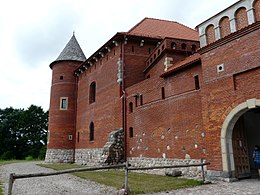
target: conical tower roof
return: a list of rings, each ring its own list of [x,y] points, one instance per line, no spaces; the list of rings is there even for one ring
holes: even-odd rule
[[[86,58],[75,36],[73,32],[73,35],[63,50],[55,61],[51,63],[50,67],[52,67],[52,64],[59,61],[69,60],[78,61],[82,61],[82,62],[86,60]]]

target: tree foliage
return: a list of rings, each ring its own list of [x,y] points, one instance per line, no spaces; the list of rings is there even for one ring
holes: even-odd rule
[[[11,107],[4,109],[0,109],[0,159],[23,159],[28,156],[32,156],[33,158],[44,157],[47,139],[47,132],[48,112],[46,112],[40,107],[32,105],[27,109],[15,109]]]

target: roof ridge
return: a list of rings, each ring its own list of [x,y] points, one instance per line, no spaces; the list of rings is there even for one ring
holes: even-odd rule
[[[178,24],[185,27],[197,32],[199,32],[197,30],[190,27],[181,23],[177,22],[176,23]]]
[[[161,19],[154,18],[150,17],[146,17],[143,19],[130,29],[128,32],[129,33],[132,31],[138,26],[146,20],[147,20],[147,19],[160,21],[165,22],[176,23],[180,24],[178,22],[169,20]]]
[[[146,19],[148,18],[146,17],[143,19],[135,25],[128,31],[126,32],[129,33],[134,30],[138,25],[139,27],[139,23],[140,24]]]

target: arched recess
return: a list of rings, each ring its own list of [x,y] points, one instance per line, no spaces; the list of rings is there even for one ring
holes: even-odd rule
[[[230,24],[229,18],[226,16],[222,18],[219,23],[220,31],[221,38],[222,38],[230,34],[231,33]]]
[[[260,21],[260,0],[255,0],[253,4],[254,12],[255,16],[255,20],[258,21]]]
[[[206,32],[207,44],[213,43],[216,39],[215,38],[215,30],[213,25],[209,25],[208,27],[207,25]]]
[[[227,116],[222,126],[221,133],[221,146],[222,160],[223,172],[228,174],[228,177],[234,177],[235,170],[235,166],[233,153],[232,136],[233,130],[236,123],[239,118],[245,113],[251,109],[255,108],[260,107],[260,99],[250,99],[245,102],[238,105],[238,106],[231,110],[231,111]]]
[[[236,23],[237,30],[239,30],[247,26],[248,26],[248,21],[247,12],[245,7],[243,7],[239,8],[235,13]]]

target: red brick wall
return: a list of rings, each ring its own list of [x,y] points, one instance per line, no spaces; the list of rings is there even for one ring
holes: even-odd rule
[[[128,110],[127,128],[133,127],[134,137],[128,139],[128,153],[130,157],[138,157],[141,155],[145,157],[157,158],[161,158],[164,152],[167,158],[185,158],[185,154],[189,154],[191,158],[200,158],[204,157],[203,151],[204,147],[202,133],[201,103],[200,91],[196,91],[193,76],[196,75],[201,75],[201,71],[200,66],[196,66],[177,73],[171,77],[164,79],[157,76],[149,78],[142,82],[127,89],[128,96],[127,103],[134,102],[134,108],[131,114]],[[143,96],[143,105],[140,105],[140,97],[138,100],[138,107],[135,106],[135,97],[131,96],[136,93],[141,93]],[[161,91],[161,87],[165,87],[165,99],[162,99]]]
[[[221,38],[222,38],[230,34],[231,32],[230,26],[230,22],[228,17],[224,17],[220,20],[219,27],[220,25],[220,30]]]
[[[254,5],[254,9],[256,21],[260,21],[260,0],[255,0]]]
[[[259,39],[260,35],[260,31],[255,31],[251,33],[210,51],[202,55],[202,70],[204,83],[201,91],[202,93],[202,104],[203,128],[207,132],[205,139],[207,150],[207,159],[211,164],[209,169],[222,170],[221,146],[220,139],[221,129],[225,119],[231,110],[241,103],[252,98],[260,98],[259,92],[260,90],[259,69],[255,67],[259,67],[260,55]],[[224,64],[224,71],[218,73],[216,66],[220,64]]]
[[[73,149],[75,144],[75,106],[76,84],[76,78],[73,73],[75,69],[79,66],[79,62],[66,61],[62,61],[53,65],[52,72],[52,81],[50,102],[49,117],[49,122],[50,138],[48,146],[48,149]],[[68,97],[68,110],[60,110],[60,97]],[[69,140],[68,138],[69,134],[73,136],[73,140]],[[64,76],[62,80],[60,80],[60,76]]]
[[[238,31],[239,30],[247,26],[248,26],[248,20],[247,15],[246,8],[241,8],[237,10],[235,14],[236,21],[236,25]]]
[[[125,50],[124,54],[125,58],[124,57],[125,63],[125,69],[126,87],[128,87],[145,79],[145,76],[143,72],[146,66],[145,62],[149,55],[149,47],[151,52],[152,51],[153,51],[156,45],[155,43],[144,42],[144,46],[140,47],[140,42],[136,42],[132,41],[133,42],[128,41],[128,43],[124,45],[124,50]],[[132,47],[134,47],[134,51],[132,51]]]
[[[114,48],[102,58],[102,63],[101,65],[100,60],[81,75],[78,82],[77,114],[76,141],[76,148],[102,148],[107,141],[109,133],[117,128],[122,128],[122,118],[120,93],[119,88],[120,88],[117,82],[117,62],[121,51],[119,46]],[[90,85],[93,81],[96,82],[96,101],[90,104],[89,103],[89,89]],[[89,138],[90,130],[89,128],[92,121],[94,124],[94,141],[90,141],[90,136]],[[115,55],[113,54],[115,49]]]

